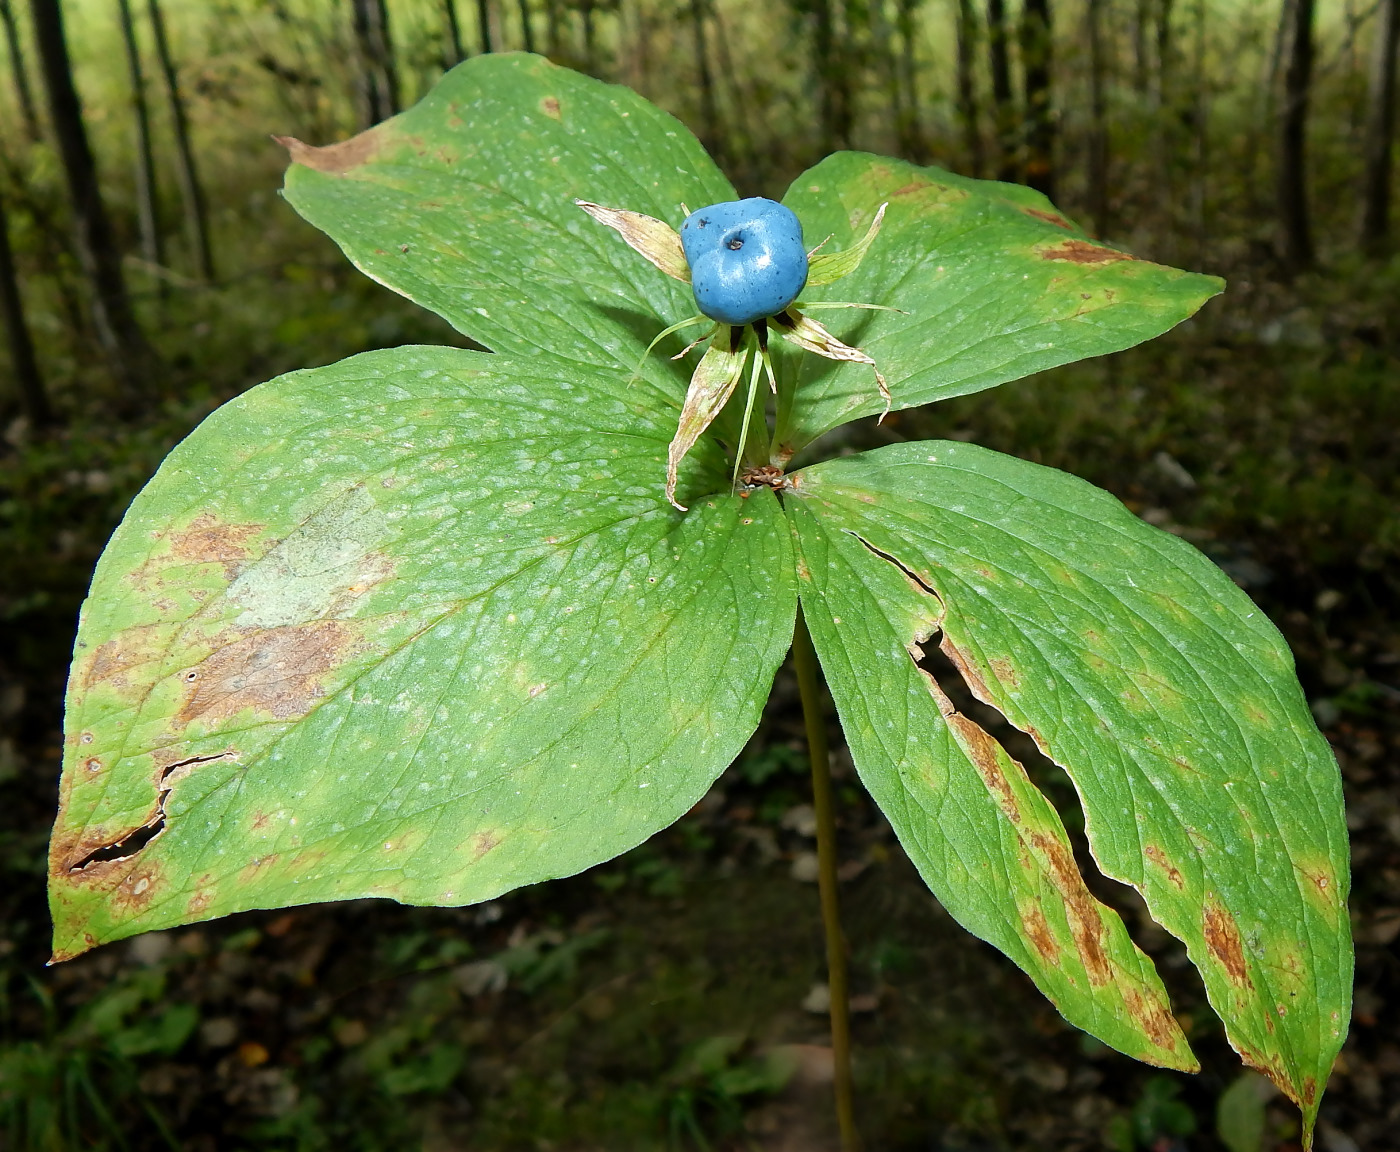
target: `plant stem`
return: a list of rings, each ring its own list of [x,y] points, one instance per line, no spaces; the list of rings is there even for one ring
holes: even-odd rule
[[[846,965],[845,942],[840,920],[835,827],[828,749],[821,695],[821,675],[802,609],[798,607],[792,651],[807,735],[817,829],[820,898],[826,942],[836,1109],[843,1152],[857,1152],[859,1141],[854,1122],[849,1015],[849,992]]]

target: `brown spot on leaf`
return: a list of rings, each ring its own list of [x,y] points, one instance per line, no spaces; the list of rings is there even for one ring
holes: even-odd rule
[[[541,100],[540,107],[544,114],[558,121],[562,120],[560,100],[554,96],[547,96]]]
[[[1027,215],[1059,227],[1069,230],[1073,230],[1073,225],[1067,220],[1056,213],[1029,207],[1021,206],[1020,210]]]
[[[170,631],[169,626],[162,624],[147,624],[128,628],[97,647],[88,658],[77,677],[85,692],[100,683],[109,683],[119,691],[130,686],[128,673],[161,657],[166,649],[163,641]]]
[[[204,887],[199,887],[188,901],[186,908],[186,916],[191,919],[197,919],[203,917],[214,900],[214,893],[211,889]]]
[[[85,932],[82,938],[83,942],[81,946],[54,950],[48,962],[49,965],[59,964],[77,957],[97,947],[98,942],[92,934]]]
[[[1145,996],[1136,989],[1129,988],[1124,993],[1124,1001],[1129,1013],[1143,1028],[1146,1033],[1158,1047],[1171,1052],[1177,1051],[1181,1034],[1178,1024],[1165,1005],[1155,998]]]
[[[176,559],[189,563],[217,562],[223,564],[227,575],[232,578],[238,568],[250,555],[249,542],[264,530],[265,524],[227,524],[208,513],[201,513],[184,528],[171,533],[168,538],[169,554]]]
[[[1245,959],[1242,940],[1238,927],[1225,908],[1214,899],[1208,898],[1203,913],[1203,935],[1210,954],[1225,970],[1227,977],[1234,985],[1253,991],[1253,985]]]
[[[1183,876],[1179,869],[1172,865],[1163,849],[1155,845],[1147,845],[1144,849],[1144,855],[1153,863],[1165,871],[1170,882],[1180,891],[1184,885]]]
[[[341,142],[321,147],[308,145],[290,136],[273,136],[274,140],[287,149],[292,162],[331,175],[339,176],[374,159],[383,144],[379,125]]]
[[[950,700],[944,718],[960,738],[959,742],[1007,817],[1020,832],[1022,818],[1015,792],[1001,765],[999,755],[1001,749],[995,740],[973,721],[952,709]]]
[[[1052,934],[1044,913],[1038,903],[1020,911],[1024,933],[1045,962],[1058,966],[1060,949]]]
[[[503,838],[498,831],[483,831],[475,834],[468,840],[468,850],[471,854],[473,863],[478,861],[503,842]]]
[[[324,694],[323,682],[328,674],[341,665],[357,634],[346,624],[336,620],[323,620],[301,625],[272,628],[245,634],[219,649],[186,673],[187,695],[176,720],[185,726],[197,720],[209,724],[233,717],[247,709],[281,720],[307,715]]]
[[[1063,241],[1051,247],[1040,249],[1040,255],[1044,260],[1063,261],[1086,265],[1096,265],[1124,261],[1133,261],[1138,259],[1127,253],[1097,245],[1084,240],[1075,239]]]
[[[980,701],[994,707],[996,703],[981,672],[952,641],[945,631],[940,641],[939,647],[950,659],[969,688]]]
[[[998,681],[1012,689],[1018,688],[1020,684],[1019,674],[1011,662],[1003,658],[992,658],[989,662],[993,673]]]
[[[250,884],[256,881],[263,870],[270,867],[278,862],[281,854],[273,852],[254,857],[238,872],[237,883],[241,885]]]
[[[1046,862],[1049,877],[1062,897],[1077,950],[1092,984],[1102,987],[1113,978],[1110,963],[1104,948],[1104,928],[1100,913],[1100,906],[1085,885],[1068,843],[1046,832],[1032,829],[1023,832]]]
[[[129,871],[116,887],[111,897],[112,905],[133,914],[138,914],[146,909],[154,898],[162,889],[162,867],[154,861],[147,861]]]

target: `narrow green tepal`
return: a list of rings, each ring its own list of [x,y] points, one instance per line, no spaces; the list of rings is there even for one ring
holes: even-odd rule
[[[1070,774],[1082,800],[1088,842],[1104,874],[1138,888],[1156,921],[1185,943],[1235,1049],[1300,1105],[1309,1128],[1349,1024],[1352,960],[1348,913],[1348,845],[1338,767],[1308,710],[1284,640],[1259,609],[1207,558],[1180,539],[1142,522],[1110,495],[1067,474],[964,443],[929,442],[898,445],[804,469],[790,481],[789,516],[799,528],[804,605],[861,771],[898,829],[912,809],[970,811],[951,778],[916,770],[925,746],[903,748],[898,737],[931,709],[913,688],[914,644],[935,640],[980,700],[994,707]],[[976,757],[988,790],[1031,854],[1042,836],[1005,760]],[[857,618],[818,627],[818,607],[836,603],[859,583],[877,597]],[[1015,903],[984,882],[981,920],[1014,919]],[[945,721],[966,748],[978,743],[975,724],[943,709]],[[967,924],[1022,962],[1030,928],[1011,947],[969,918]],[[817,533],[843,558],[840,566],[812,563]],[[871,619],[894,635],[873,644]],[[943,817],[938,842],[961,826]],[[853,653],[873,647],[881,659]]]
[[[751,736],[792,633],[795,605],[789,539],[774,495],[708,497],[725,475],[716,451],[700,450],[703,485],[681,489],[694,511],[682,519],[646,478],[664,469],[671,413],[652,414],[620,377],[571,374],[569,366],[440,348],[399,348],[280,378],[228,403],[177,448],[135,502],[102,558],[81,620],[69,692],[62,803],[51,846],[50,883],[57,960],[124,936],[244,910],[375,895],[414,904],[462,905],[610,859],[675,820],[701,797]]]
[[[841,250],[859,241],[883,204],[888,204],[881,233],[855,272],[834,284],[808,290],[802,300],[835,299],[879,304],[898,311],[821,314],[838,337],[866,351],[885,374],[896,410],[975,392],[1065,363],[1118,351],[1165,333],[1223,289],[1222,280],[1155,264],[1088,237],[1040,194],[1021,186],[961,177],[945,171],[863,153],[845,152],[830,156],[794,181],[783,201],[797,213],[812,243],[828,238],[823,251]],[[775,441],[796,449],[838,424],[882,412],[883,400],[872,391],[868,370],[807,357],[797,365],[798,382],[780,416]]]

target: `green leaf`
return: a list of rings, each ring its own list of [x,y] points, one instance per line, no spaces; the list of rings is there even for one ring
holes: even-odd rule
[[[542,879],[571,874],[631,848],[693,806],[750,737],[791,635],[795,601],[788,535],[773,493],[704,498],[728,483],[719,451],[702,443],[681,487],[693,510],[682,518],[665,504],[661,483],[674,417],[652,414],[622,376],[450,349],[399,348],[280,378],[225,405],[175,450],[131,508],[100,562],[81,621],[70,687],[61,810],[51,847],[51,895],[57,958],[124,936],[246,909],[375,895],[418,904],[469,904]]]
[[[1198,1068],[1151,962],[1133,945],[1118,915],[1092,897],[1075,867],[1069,842],[1057,813],[995,741],[955,713],[933,680],[917,666],[921,645],[941,624],[939,604],[887,561],[873,554],[846,527],[830,524],[819,495],[788,500],[799,553],[799,585],[804,611],[857,770],[940,903],[968,930],[995,945],[1022,968],[1070,1021],[1122,1052],[1153,1064],[1193,1071]],[[814,470],[797,474],[802,494]]]
[[[1019,186],[963,178],[943,171],[861,153],[845,152],[830,156],[794,181],[783,201],[796,212],[813,242],[833,234],[824,254],[856,245],[884,202],[889,204],[881,232],[855,272],[833,285],[804,292],[803,300],[840,300],[883,305],[904,311],[833,313],[823,317],[838,337],[871,355],[888,381],[895,410],[974,392],[1054,366],[1127,348],[1164,332],[1187,317],[1223,288],[1220,280],[1143,261],[1088,239],[1041,195]],[[798,449],[824,431],[884,408],[866,368],[834,366],[807,356],[797,363],[798,384],[781,414],[775,442]]]
[[[855,543],[902,581],[900,644],[934,627],[971,688],[1071,774],[1083,803],[1088,841],[1103,872],[1140,890],[1157,922],[1184,942],[1235,1049],[1300,1105],[1309,1126],[1349,1021],[1352,956],[1347,915],[1348,853],[1339,772],[1298,687],[1287,646],[1269,621],[1223,573],[1184,541],[1142,523],[1108,494],[1066,474],[969,445],[935,442],[898,445],[799,472],[790,503],[853,556]],[[909,689],[877,691],[872,683],[848,725],[899,729],[909,712]],[[911,772],[893,746],[887,772]],[[988,771],[988,782],[1006,811],[1001,781]],[[878,650],[889,663],[899,652],[888,638]]]
[[[608,85],[526,54],[485,54],[453,68],[415,107],[343,143],[314,149],[293,141],[284,195],[302,216],[332,237],[364,273],[444,317],[460,331],[498,352],[529,354],[544,350],[571,361],[630,369],[657,330],[696,311],[690,288],[667,277],[575,205],[575,198],[680,224],[682,201],[699,204],[735,198],[734,190],[686,127],[627,88]],[[677,398],[684,389],[684,373],[658,356],[648,359],[646,378],[662,383]]]
[[[1246,1072],[1235,1080],[1217,1101],[1216,1129],[1221,1141],[1230,1152],[1261,1152],[1264,1138],[1266,1103],[1273,1090],[1268,1081],[1254,1072]]]

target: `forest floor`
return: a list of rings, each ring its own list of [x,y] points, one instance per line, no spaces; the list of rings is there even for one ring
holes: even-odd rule
[[[0,464],[0,724],[0,1143],[18,1149],[358,1150],[713,1149],[820,1152],[833,1147],[821,936],[796,690],[785,670],[751,746],[691,813],[645,846],[582,875],[465,909],[412,909],[374,900],[257,914],[136,938],[48,970],[42,858],[54,803],[62,684],[74,615],[92,564],[121,509],[172,441],[239,385],[209,384],[116,434],[98,411],[45,443],[13,425]],[[1242,285],[1200,319],[1151,346],[853,430],[852,443],[927,437],[967,439],[1074,471],[1112,490],[1144,518],[1201,546],[1260,602],[1290,640],[1310,702],[1343,767],[1354,847],[1358,980],[1353,1032],[1326,1095],[1319,1145],[1327,1152],[1400,1150],[1400,590],[1399,332],[1386,308],[1393,273],[1353,271],[1290,288]],[[1217,1102],[1242,1074],[1181,947],[1152,923],[1131,891],[1095,880],[1160,968],[1205,1071],[1193,1078],[1141,1067],[1066,1026],[1018,970],[940,911],[855,779],[833,720],[846,928],[851,946],[858,1110],[870,1150],[1219,1150]],[[374,289],[316,272],[307,281],[344,328],[288,320],[260,372],[365,347],[444,335]],[[1297,1149],[1296,1115],[1277,1098],[1268,1104],[1263,1152]],[[1075,827],[1073,790],[1027,750],[1032,772]]]

